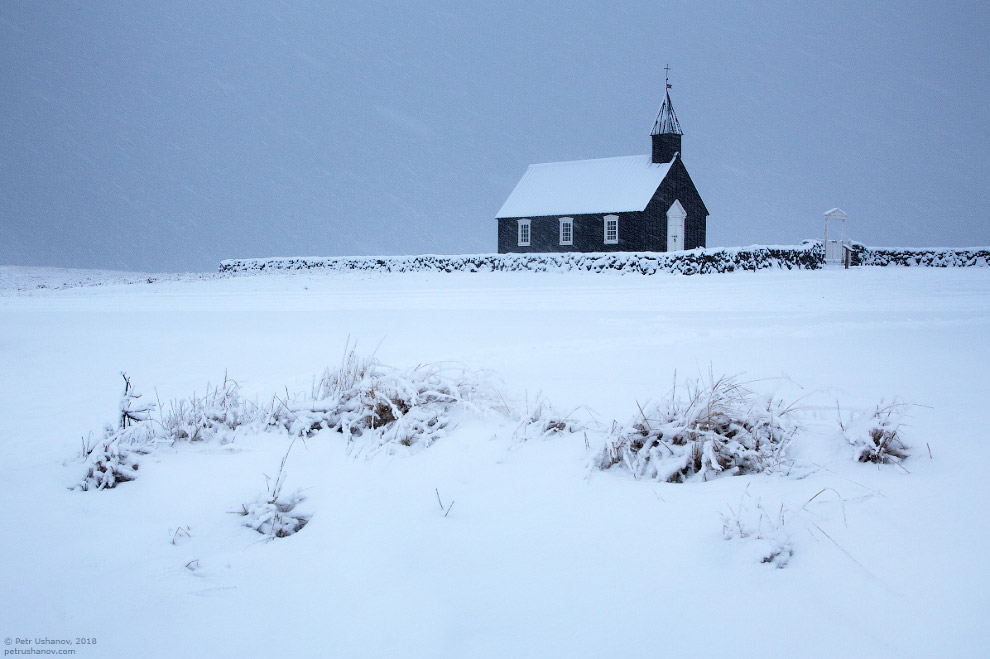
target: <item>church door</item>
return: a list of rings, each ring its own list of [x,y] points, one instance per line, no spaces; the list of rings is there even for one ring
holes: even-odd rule
[[[684,250],[684,237],[686,212],[680,202],[675,200],[666,213],[667,219],[667,252]]]

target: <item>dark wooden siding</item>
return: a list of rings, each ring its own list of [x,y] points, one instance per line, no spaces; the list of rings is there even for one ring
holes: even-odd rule
[[[652,163],[667,163],[671,161],[675,155],[681,152],[682,142],[682,136],[678,134],[657,134],[651,136],[652,146]]]
[[[687,171],[679,157],[673,165],[644,212],[658,220],[659,234],[654,251],[666,251],[666,213],[675,200],[679,200],[687,214],[685,221],[685,249],[692,249],[706,246],[706,230],[708,212]]]
[[[498,219],[498,253],[589,252],[656,251],[646,246],[653,243],[655,230],[652,230],[645,212],[627,212],[623,213],[584,214],[577,215]],[[618,244],[604,244],[604,215],[615,215],[619,217]],[[561,217],[573,217],[573,245],[559,245],[559,221]],[[531,228],[530,247],[518,246],[518,219],[529,219]]]

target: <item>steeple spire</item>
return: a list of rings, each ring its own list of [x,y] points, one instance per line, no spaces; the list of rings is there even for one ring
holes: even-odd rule
[[[683,132],[672,106],[669,90],[673,87],[669,82],[669,64],[665,68],[665,96],[651,133],[653,148],[652,163],[666,163],[671,162],[676,154],[680,153],[681,147],[681,139]]]

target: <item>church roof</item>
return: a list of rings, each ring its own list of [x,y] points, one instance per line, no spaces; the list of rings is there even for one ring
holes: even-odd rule
[[[497,214],[495,218],[643,211],[666,176],[672,163],[654,164],[650,155],[641,155],[589,160],[536,164],[530,165]]]

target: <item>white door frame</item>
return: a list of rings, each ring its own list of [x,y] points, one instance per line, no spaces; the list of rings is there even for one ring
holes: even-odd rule
[[[670,252],[684,250],[685,219],[687,214],[679,200],[675,200],[666,213],[667,221],[667,232],[666,230],[667,242],[666,251]]]

